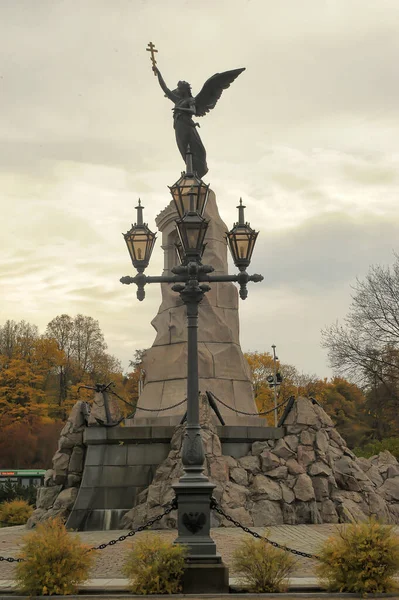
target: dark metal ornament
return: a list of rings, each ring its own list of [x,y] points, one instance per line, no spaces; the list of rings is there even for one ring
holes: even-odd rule
[[[184,513],[182,518],[184,526],[192,533],[195,534],[199,531],[203,529],[203,528],[206,523],[206,517],[204,513],[194,512]]]

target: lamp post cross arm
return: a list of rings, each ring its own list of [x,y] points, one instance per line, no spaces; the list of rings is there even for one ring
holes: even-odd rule
[[[249,275],[246,271],[241,271],[235,275],[209,275],[214,269],[208,265],[196,265],[196,268],[192,268],[190,262],[188,266],[179,266],[172,270],[177,274],[172,275],[148,276],[139,272],[135,277],[125,276],[120,279],[121,283],[128,285],[133,283],[137,285],[137,298],[142,301],[145,296],[144,285],[151,283],[169,283],[171,284],[186,283],[191,280],[195,280],[200,283],[234,282],[240,284],[240,298],[245,299],[248,295],[246,284],[249,282],[257,283],[263,280],[263,276],[258,274]],[[183,285],[180,290],[176,287],[175,291],[183,291]]]

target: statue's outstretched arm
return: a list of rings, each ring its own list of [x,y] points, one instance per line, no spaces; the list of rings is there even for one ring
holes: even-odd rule
[[[158,68],[154,66],[154,70],[158,78],[158,79],[160,86],[164,92],[166,97],[168,97],[171,101],[175,103],[178,99],[169,89],[166,84]]]

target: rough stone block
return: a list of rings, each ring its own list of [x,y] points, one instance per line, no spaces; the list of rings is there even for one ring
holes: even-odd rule
[[[79,446],[75,446],[72,451],[71,457],[69,463],[68,469],[69,473],[82,473],[83,469],[85,451],[83,447]]]
[[[319,502],[325,501],[324,500],[329,497],[329,485],[328,478],[324,477],[312,477],[312,483],[315,495],[316,500]]]
[[[246,470],[242,468],[239,467],[230,469],[230,478],[236,483],[243,486],[247,486],[248,484],[248,474]]]
[[[314,491],[311,478],[305,474],[300,474],[298,477],[293,489],[296,499],[306,502],[314,499],[315,497]]]
[[[62,485],[58,485],[51,487],[39,487],[37,494],[36,505],[38,509],[43,509],[47,510],[52,507],[57,497],[62,489]]]
[[[250,513],[253,519],[254,525],[256,527],[270,526],[283,524],[283,514],[279,503],[268,500],[261,499],[257,504],[255,508],[250,510]]]
[[[282,492],[279,484],[275,481],[263,475],[260,474],[255,476],[252,482],[251,488],[254,494],[258,497],[264,498],[270,500],[277,501],[282,499]]]
[[[75,488],[68,488],[61,491],[54,503],[53,508],[54,510],[63,509],[71,510],[73,506],[77,496],[78,490]]]

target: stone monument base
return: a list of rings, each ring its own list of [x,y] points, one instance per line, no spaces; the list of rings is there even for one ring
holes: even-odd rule
[[[118,427],[91,427],[84,429],[83,442],[87,448],[82,480],[72,511],[67,521],[67,528],[81,531],[112,529],[120,529],[122,520],[125,514],[138,504],[141,494],[151,485],[156,470],[169,455],[171,439],[176,428],[170,425]],[[238,458],[246,455],[254,442],[260,440],[277,440],[284,436],[283,428],[251,426],[217,426],[216,429],[221,441],[223,453]]]

